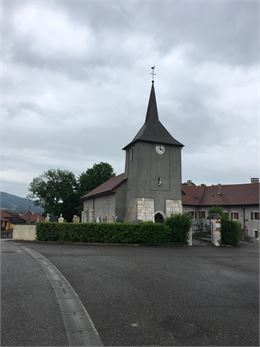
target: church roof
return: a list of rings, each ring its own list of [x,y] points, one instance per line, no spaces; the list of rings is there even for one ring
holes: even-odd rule
[[[96,196],[104,195],[112,193],[114,193],[114,190],[126,180],[125,174],[124,173],[119,175],[111,177],[111,178],[99,186],[82,197],[82,199],[86,199],[95,197]]]
[[[145,122],[144,124],[132,141],[126,146],[123,148],[124,150],[129,146],[134,143],[138,141],[147,142],[167,144],[176,146],[183,147],[183,145],[175,139],[172,136],[162,124],[159,120],[156,99],[154,87],[154,82],[152,85],[148,105]]]
[[[201,187],[203,186],[192,186],[182,185],[182,201],[183,205],[198,206],[217,206],[240,205],[255,205],[259,204],[259,195],[260,183],[250,183],[248,184],[244,184],[216,185]]]

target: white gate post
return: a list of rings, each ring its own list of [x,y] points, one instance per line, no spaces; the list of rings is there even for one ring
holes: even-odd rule
[[[221,234],[221,221],[218,219],[212,219],[211,222],[211,241],[214,246],[220,246]]]
[[[188,233],[188,246],[192,246],[192,226],[191,226]]]

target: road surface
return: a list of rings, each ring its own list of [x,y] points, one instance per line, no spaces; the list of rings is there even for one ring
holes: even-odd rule
[[[39,243],[2,241],[2,346],[66,346],[73,343],[68,341],[68,326],[64,325],[64,315],[51,281],[41,264],[26,249],[44,256],[64,276],[78,296],[104,345],[123,346],[135,345],[188,346],[207,346],[211,345],[226,346],[256,346],[259,342],[259,330],[258,245],[244,242],[237,248],[201,246],[197,247],[148,247],[72,244]]]

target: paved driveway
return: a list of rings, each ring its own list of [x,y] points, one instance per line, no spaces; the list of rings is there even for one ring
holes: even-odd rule
[[[258,276],[258,244],[244,243],[239,248],[189,247],[170,248],[166,247],[147,247],[95,245],[89,245],[33,243],[21,243],[45,255],[62,272],[79,296],[95,325],[99,333],[104,345],[191,345],[250,346],[258,345],[259,299]]]

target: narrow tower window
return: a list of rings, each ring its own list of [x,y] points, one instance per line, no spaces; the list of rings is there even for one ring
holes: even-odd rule
[[[134,151],[132,147],[130,150],[130,159],[132,162],[134,155]]]
[[[162,181],[160,177],[159,176],[158,179],[158,184],[157,182],[159,188],[160,185],[161,187]]]

